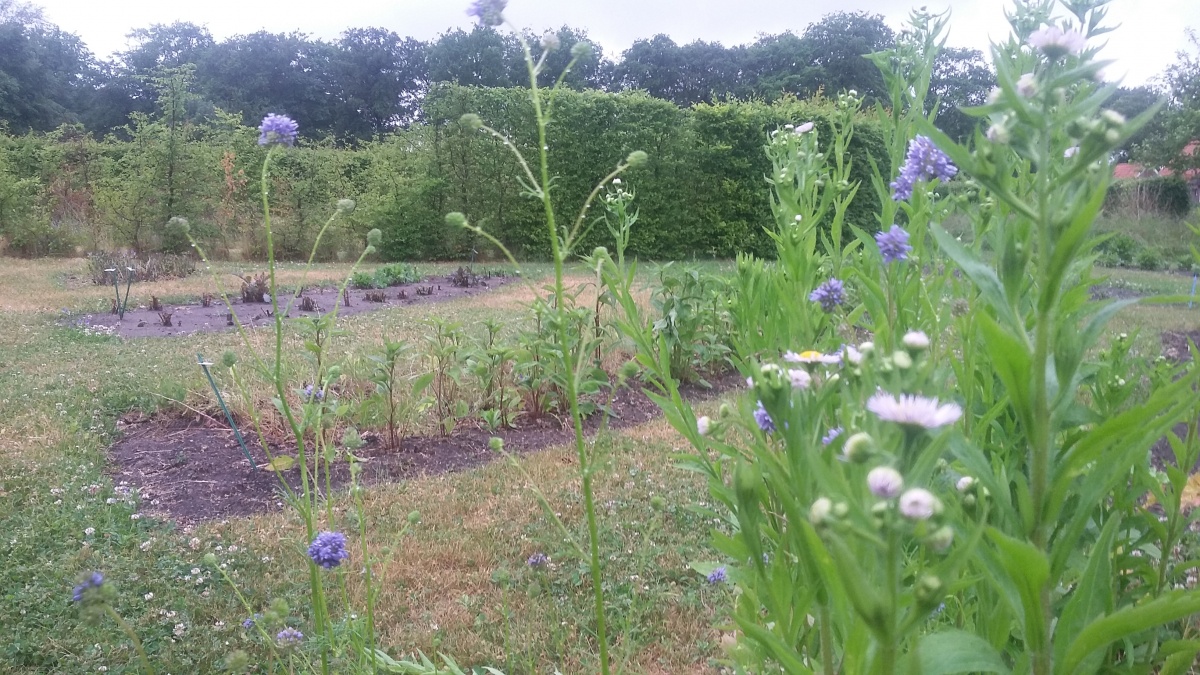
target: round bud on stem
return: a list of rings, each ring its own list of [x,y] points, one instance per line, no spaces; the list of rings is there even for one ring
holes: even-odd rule
[[[479,130],[484,126],[481,117],[474,113],[466,113],[460,117],[460,123],[464,126],[472,130]]]
[[[626,162],[631,168],[640,166],[644,164],[648,161],[648,154],[640,150],[635,150],[628,155]]]
[[[382,238],[382,233],[380,229],[374,228],[367,233],[367,241],[370,246],[375,247],[380,246]]]
[[[453,227],[468,227],[468,221],[465,215],[460,212],[452,212],[446,215],[445,220],[447,224]]]
[[[356,207],[356,202],[352,199],[344,198],[338,200],[336,204],[336,209],[339,214],[347,215],[353,212]]]

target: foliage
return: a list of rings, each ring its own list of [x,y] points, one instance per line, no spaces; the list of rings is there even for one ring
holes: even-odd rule
[[[133,281],[152,281],[183,278],[195,271],[196,261],[192,257],[170,254],[152,254],[143,259],[137,257],[131,252],[93,252],[88,254],[88,272],[93,284],[104,286],[111,284],[112,280],[105,270],[133,268]]]
[[[1115,181],[1109,186],[1105,201],[1105,209],[1137,217],[1149,214],[1159,214],[1176,218],[1184,218],[1190,214],[1193,206],[1191,194],[1187,183],[1177,176],[1159,176],[1139,179]]]

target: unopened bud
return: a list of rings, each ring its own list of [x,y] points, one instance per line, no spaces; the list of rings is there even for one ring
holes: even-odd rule
[[[640,150],[636,150],[631,152],[626,159],[626,163],[631,167],[637,167],[645,164],[648,160],[648,154]]]

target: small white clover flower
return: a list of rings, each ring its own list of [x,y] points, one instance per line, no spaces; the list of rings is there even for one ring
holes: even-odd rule
[[[873,468],[867,475],[867,484],[872,494],[882,499],[891,500],[900,495],[904,483],[901,474],[893,468],[885,466]]]
[[[788,373],[793,389],[807,389],[810,385],[812,381],[812,376],[806,371],[802,369],[788,369]]]
[[[942,404],[935,398],[905,394],[898,397],[880,391],[869,399],[866,406],[868,410],[876,414],[880,419],[897,423],[905,426],[932,429],[948,425],[957,421],[962,416],[962,408],[954,403]]]
[[[899,511],[904,517],[914,520],[927,520],[942,510],[942,506],[938,498],[928,491],[922,488],[914,488],[905,492],[900,496],[899,505]]]
[[[924,350],[929,348],[930,344],[930,339],[924,332],[918,331],[910,331],[902,337],[902,342],[905,347],[912,350]]]
[[[154,598],[154,594],[153,592],[149,592],[143,595],[145,601],[149,601],[153,599]]]
[[[1032,47],[1039,50],[1049,58],[1054,59],[1070,54],[1080,54],[1086,47],[1086,38],[1079,31],[1072,29],[1064,30],[1057,26],[1044,26],[1030,35],[1027,42]]]
[[[701,416],[697,421],[697,430],[700,436],[705,436],[709,433],[711,426],[711,419],[707,416]]]
[[[84,530],[84,534],[87,536],[91,536],[95,534],[95,530],[93,527],[89,527]]]

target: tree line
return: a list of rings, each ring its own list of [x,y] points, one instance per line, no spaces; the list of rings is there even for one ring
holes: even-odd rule
[[[129,48],[109,60],[96,58],[79,38],[46,20],[38,8],[12,0],[0,0],[0,119],[11,132],[48,131],[64,124],[81,124],[92,134],[124,133],[134,113],[153,114],[160,93],[156,87],[167,75],[185,73],[190,94],[188,115],[205,117],[217,109],[238,113],[246,124],[256,123],[266,111],[286,113],[303,122],[302,131],[309,139],[330,137],[346,142],[364,141],[420,121],[422,100],[432,83],[446,82],[478,87],[509,87],[527,85],[522,51],[517,37],[485,27],[450,30],[426,42],[381,27],[351,28],[330,42],[300,34],[260,32],[216,40],[206,28],[185,22],[139,28],[129,33]],[[680,44],[663,34],[639,40],[615,59],[595,45],[566,78],[569,88],[608,91],[641,90],[682,107],[732,98],[772,101],[786,95],[806,98],[818,93],[854,89],[871,101],[883,94],[879,70],[861,55],[890,48],[898,37],[879,14],[836,11],[800,32],[763,35],[751,44],[731,46],[702,41]],[[979,50],[949,49],[942,51],[932,89],[943,101],[942,123],[952,135],[964,137],[974,125],[956,107],[982,103],[995,78]],[[552,42],[545,77],[559,73],[570,58],[573,45],[589,41],[586,30],[564,26],[548,36],[526,35],[537,54]]]

